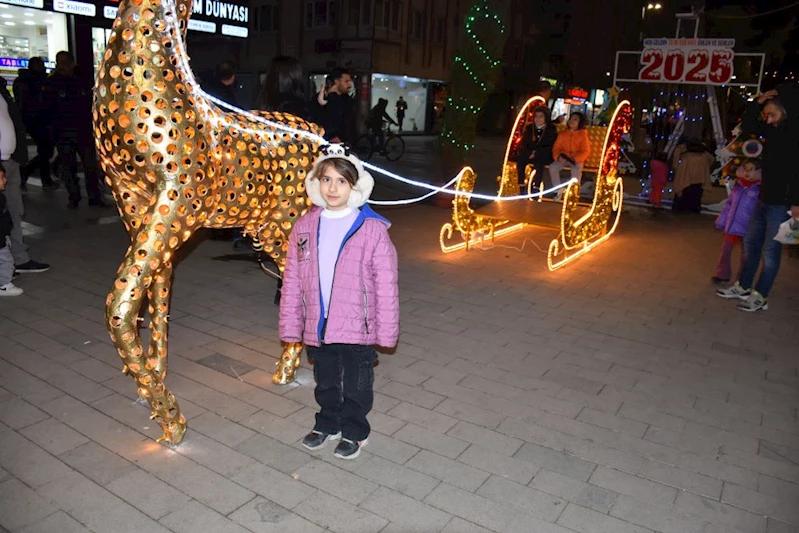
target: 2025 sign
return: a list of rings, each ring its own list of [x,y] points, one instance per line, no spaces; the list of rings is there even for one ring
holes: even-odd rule
[[[645,47],[641,55],[641,67],[638,80],[645,82],[722,85],[729,83],[734,73],[733,63],[734,53],[731,40],[707,39],[667,39],[657,40],[653,39],[645,41]]]

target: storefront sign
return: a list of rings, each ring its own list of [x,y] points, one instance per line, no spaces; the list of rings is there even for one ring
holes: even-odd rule
[[[13,68],[27,68],[29,64],[29,60],[22,58],[14,58],[0,57],[0,67]],[[55,62],[51,61],[45,61],[45,68],[50,69],[55,68]]]
[[[0,3],[21,6],[26,7],[39,8],[39,9],[43,8],[43,0],[0,0]]]
[[[567,90],[567,96],[571,99],[580,101],[578,105],[585,101],[588,97],[588,92],[580,88],[572,88]]]
[[[195,0],[192,5],[192,14],[215,19],[221,19],[246,25],[249,21],[249,8],[242,5],[238,5],[228,2],[213,0]]]
[[[644,43],[644,49],[641,55],[641,67],[638,77],[639,81],[650,82],[714,85],[721,85],[729,83],[733,75],[734,39],[646,39]]]
[[[189,19],[188,25],[188,29],[191,30],[209,33],[216,33],[216,24],[212,22],[205,21],[193,19]]]
[[[249,37],[248,36],[248,28],[246,27],[223,24],[221,31],[223,35],[245,38]]]
[[[194,0],[192,7],[192,14],[188,24],[188,30],[216,34],[220,28],[223,35],[242,38],[247,38],[249,34],[249,8],[246,2],[238,1]],[[96,1],[96,5],[103,7],[103,17],[109,19],[115,19],[117,15],[117,6],[105,5],[112,2],[118,4],[117,0]],[[58,2],[63,0],[54,0]]]
[[[58,12],[94,17],[96,14],[96,5],[87,3],[69,0],[55,0],[53,3],[54,10]]]

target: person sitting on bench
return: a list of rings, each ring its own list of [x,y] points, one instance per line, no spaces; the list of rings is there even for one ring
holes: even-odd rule
[[[527,166],[532,164],[536,170],[534,188],[536,191],[544,181],[545,167],[553,162],[553,147],[557,138],[557,131],[551,120],[551,112],[546,106],[539,106],[534,111],[533,123],[525,128],[518,154],[517,164],[518,182],[521,187],[525,182],[525,171]]]
[[[576,112],[571,115],[567,123],[567,129],[560,133],[554,145],[553,152],[554,162],[550,164],[549,169],[552,186],[561,184],[560,173],[562,169],[569,167],[571,177],[580,180],[583,167],[590,154],[590,143],[586,127],[587,119],[583,113]],[[559,190],[557,199],[563,198],[563,190]]]

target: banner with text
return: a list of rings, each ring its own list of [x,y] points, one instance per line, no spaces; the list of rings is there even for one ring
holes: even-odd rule
[[[641,65],[638,76],[639,81],[682,84],[725,85],[733,78],[734,39],[646,39],[641,57]]]

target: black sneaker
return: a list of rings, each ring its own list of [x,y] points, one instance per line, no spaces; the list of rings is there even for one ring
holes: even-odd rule
[[[359,456],[361,448],[368,444],[368,438],[361,441],[353,441],[349,439],[343,438],[336,448],[334,454],[335,457],[342,459],[349,460],[357,458]]]
[[[329,440],[337,440],[341,438],[341,432],[334,434],[325,433],[315,430],[314,430],[305,436],[301,444],[306,448],[313,451],[323,448]]]
[[[50,268],[49,264],[42,263],[31,260],[23,264],[15,266],[16,273],[22,274],[31,273],[40,273],[48,271]]]

